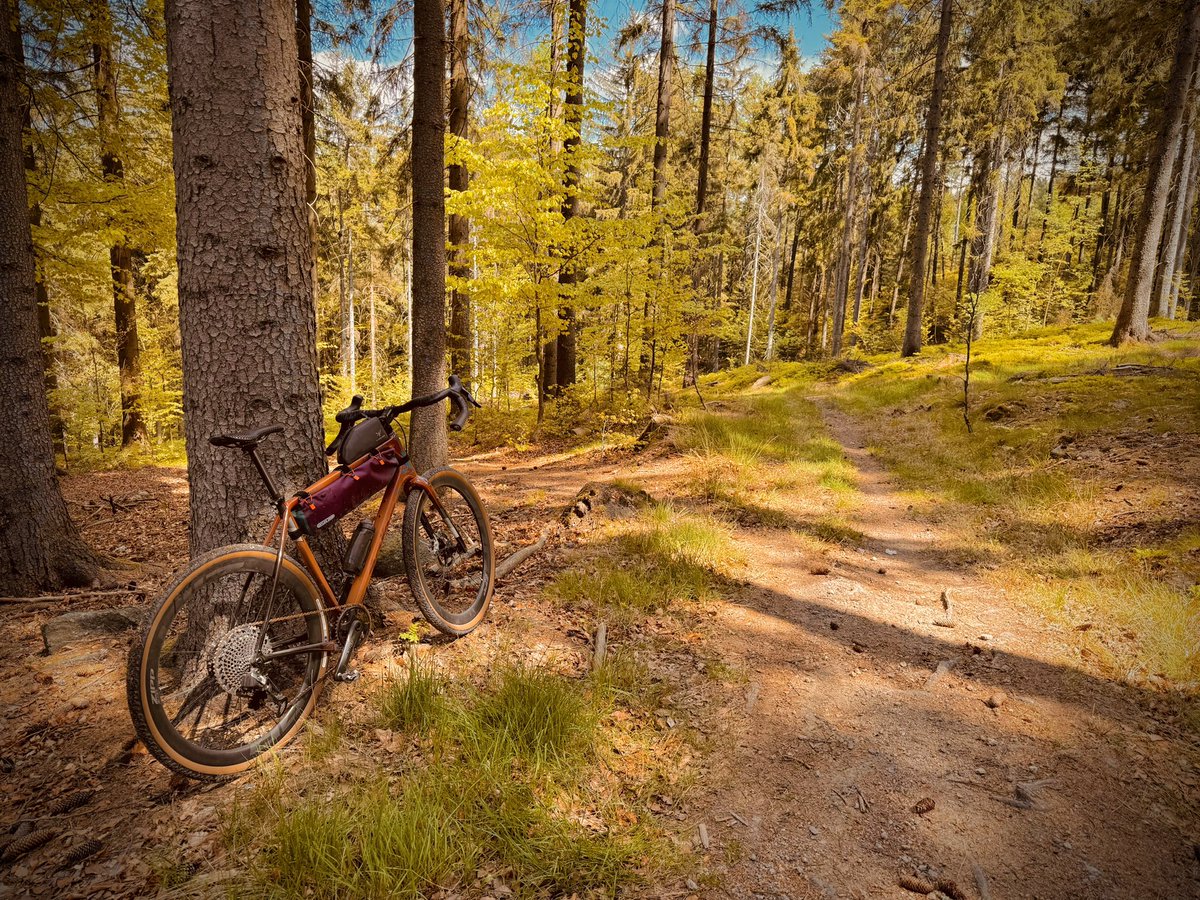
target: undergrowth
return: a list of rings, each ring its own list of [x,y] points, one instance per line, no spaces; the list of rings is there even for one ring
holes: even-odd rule
[[[551,598],[568,605],[603,610],[622,620],[661,610],[684,611],[689,603],[715,599],[721,582],[740,567],[742,560],[727,526],[712,518],[688,512],[666,504],[655,504],[632,520],[613,525],[603,539],[595,544],[589,557],[559,573],[546,589]]]
[[[631,809],[615,779],[606,777],[598,759],[612,741],[601,722],[617,695],[641,693],[644,676],[634,661],[616,657],[590,679],[579,681],[542,668],[502,665],[482,688],[455,691],[430,664],[417,664],[376,694],[377,722],[422,736],[421,750],[397,760],[386,760],[342,788],[314,776],[297,786],[295,773],[285,774],[280,764],[262,771],[248,797],[237,803],[224,831],[225,843],[247,868],[247,877],[237,891],[241,896],[291,898],[413,898],[462,889],[518,896],[613,896],[673,867],[675,850],[642,809]]]

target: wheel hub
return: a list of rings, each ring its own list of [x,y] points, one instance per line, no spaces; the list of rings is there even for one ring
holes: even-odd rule
[[[211,674],[224,691],[230,694],[242,693],[245,677],[250,671],[255,658],[255,652],[260,626],[254,622],[231,629],[221,637],[212,655],[209,665]],[[266,653],[271,651],[270,639],[264,636],[261,651]]]

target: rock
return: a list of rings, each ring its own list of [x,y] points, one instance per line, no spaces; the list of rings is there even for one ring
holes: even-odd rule
[[[997,709],[1005,703],[1008,698],[1006,694],[1002,691],[998,691],[986,697],[985,705],[992,709]]]
[[[751,387],[754,389],[762,388],[768,386],[772,381],[772,377],[769,375],[763,375],[754,382]]]
[[[984,633],[979,635],[979,640],[989,642],[993,640],[993,636],[989,633]]]
[[[75,641],[92,640],[130,630],[141,625],[146,613],[145,607],[135,606],[101,610],[81,610],[69,612],[52,619],[41,628],[46,654],[51,654],[66,645]]]
[[[699,889],[698,883],[693,879],[689,878],[686,882],[687,889],[691,891],[695,891]]]
[[[810,826],[809,831],[812,836],[818,836],[820,833],[819,829],[815,826]]]

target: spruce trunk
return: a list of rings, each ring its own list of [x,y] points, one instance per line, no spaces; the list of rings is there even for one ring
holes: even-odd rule
[[[445,119],[444,86],[445,56],[445,10],[443,0],[414,0],[414,83],[412,131],[413,267],[413,396],[437,392],[446,386],[445,282],[446,278],[446,226],[444,196],[445,167],[444,162]],[[419,471],[445,464],[448,453],[446,408],[440,405],[414,410],[411,416],[411,454]]]
[[[317,359],[311,237],[305,194],[305,168],[294,4],[288,0],[268,0],[251,6],[234,0],[168,0],[165,10],[177,205],[177,246],[185,428],[190,484],[192,554],[199,554],[221,544],[260,539],[271,512],[263,486],[243,454],[209,445],[213,433],[248,430],[276,422],[288,430],[264,442],[259,452],[282,490],[301,488],[326,472]]]
[[[79,536],[70,518],[55,476],[50,417],[44,378],[44,357],[39,335],[34,253],[30,225],[22,136],[27,100],[23,94],[24,74],[22,43],[15,1],[0,0],[0,294],[6,302],[0,303],[0,390],[5,398],[9,426],[0,430],[0,531],[0,595],[14,595],[91,583],[98,571],[98,562]]]

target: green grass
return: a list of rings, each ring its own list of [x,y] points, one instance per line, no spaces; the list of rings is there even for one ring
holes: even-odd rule
[[[1200,579],[1191,555],[1162,548],[1154,536],[1138,547],[1111,547],[1098,538],[1094,523],[1105,513],[1099,501],[1109,487],[1102,460],[1095,466],[1058,464],[1049,453],[1065,436],[1077,442],[1133,431],[1148,434],[1200,432],[1200,345],[1192,324],[1159,323],[1169,334],[1158,342],[1115,349],[1107,346],[1108,324],[1043,329],[1017,338],[984,340],[976,344],[972,377],[972,435],[962,421],[962,347],[927,348],[915,361],[879,357],[868,371],[843,378],[830,391],[835,400],[866,427],[873,450],[916,496],[917,510],[958,532],[961,544],[1001,566],[992,576],[1025,603],[1074,625],[1086,621],[1098,626],[1080,641],[1085,653],[1110,674],[1148,673],[1176,683],[1200,681],[1195,635],[1200,632],[1200,602],[1183,582]],[[1188,374],[1117,377],[1094,373],[1126,362],[1171,367]],[[1156,560],[1157,572],[1145,572],[1146,560]]]
[[[608,740],[599,722],[619,683],[633,685],[642,677],[622,662],[606,681],[569,679],[543,668],[503,666],[483,686],[455,694],[418,668],[381,692],[380,709],[404,710],[400,717],[411,726],[434,707],[429,698],[439,697],[429,728],[430,743],[424,756],[398,761],[402,776],[381,769],[340,789],[318,776],[299,786],[279,768],[264,770],[250,796],[239,801],[225,828],[224,841],[248,869],[239,891],[242,896],[289,898],[410,898],[430,896],[440,890],[490,893],[494,874],[519,897],[565,896],[573,893],[612,896],[674,866],[675,850],[645,816],[630,810],[621,789],[600,775],[598,748]]]
[[[687,603],[715,598],[721,580],[737,570],[743,561],[727,526],[714,519],[686,512],[666,504],[655,504],[642,512],[635,518],[614,527],[610,536],[589,558],[561,572],[547,587],[548,596],[570,606],[600,609],[626,617],[662,610],[686,608]]]
[[[826,433],[817,407],[804,396],[804,389],[795,382],[814,367],[786,368],[783,377],[746,398],[733,397],[727,410],[708,412],[693,409],[685,418],[675,441],[692,455],[693,496],[724,511],[743,524],[797,530],[827,541],[855,540],[857,533],[842,519],[839,527],[830,527],[837,512],[850,512],[857,486],[854,468],[844,457],[841,446]],[[810,509],[798,513],[795,495],[799,494]]]
[[[404,676],[390,678],[377,694],[378,717],[380,726],[391,730],[421,733],[428,731],[439,718],[444,708],[442,695],[444,687],[442,677],[430,662],[422,661],[421,656],[411,655]]]

